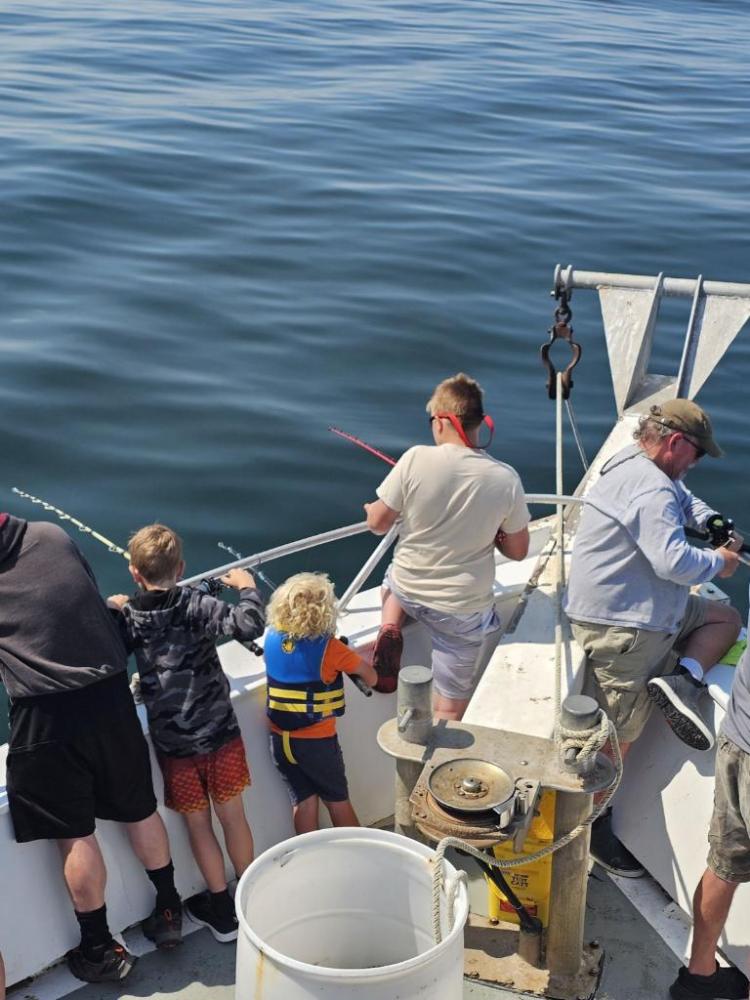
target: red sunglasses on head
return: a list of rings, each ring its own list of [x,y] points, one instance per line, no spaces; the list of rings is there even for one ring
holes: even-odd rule
[[[486,449],[492,441],[495,427],[493,419],[488,415],[484,416],[482,422],[486,424],[489,430],[489,439],[484,443],[476,445],[472,445],[467,436],[461,423],[455,414],[447,413],[437,413],[428,417],[428,422],[430,426],[435,418],[445,419],[449,420],[464,444],[468,447],[478,449]]]

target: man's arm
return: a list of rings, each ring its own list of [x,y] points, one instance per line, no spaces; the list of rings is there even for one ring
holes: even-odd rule
[[[682,508],[687,526],[699,530],[704,530],[707,519],[718,512],[692,493],[681,481],[675,484],[678,491]]]
[[[366,513],[367,525],[370,531],[377,535],[385,535],[399,517],[399,512],[394,510],[387,505],[383,500],[378,499],[372,502],[364,504],[364,509]]]
[[[520,561],[526,558],[529,548],[529,534],[528,527],[525,527],[519,531],[513,533],[507,534],[503,531],[499,530],[495,540],[495,547],[507,558],[516,561]]]
[[[701,549],[689,544],[685,538],[684,527],[676,498],[673,494],[665,495],[665,491],[660,490],[643,497],[632,509],[630,522],[625,526],[657,576],[677,584],[690,586],[708,581],[717,575],[724,577],[732,574],[737,566],[737,555],[725,548],[715,550]]]

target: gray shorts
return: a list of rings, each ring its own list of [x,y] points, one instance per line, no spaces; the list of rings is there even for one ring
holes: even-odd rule
[[[690,594],[684,617],[678,630],[672,633],[593,623],[571,622],[573,636],[586,654],[587,659],[584,692],[594,697],[614,723],[619,740],[623,742],[632,742],[640,736],[654,704],[647,691],[648,680],[672,672],[677,665],[680,649],[690,634],[703,624],[708,603],[707,599]]]
[[[410,600],[395,588],[388,568],[382,585],[392,592],[407,615],[422,624],[427,631],[432,643],[432,665],[434,689],[441,695],[454,700],[469,700],[474,689],[476,669],[480,652],[486,639],[501,629],[501,622],[495,610],[494,604],[484,611],[461,614],[453,614],[430,608]]]
[[[710,847],[708,858],[708,866],[719,878],[732,883],[750,882],[750,756],[720,732],[716,757],[714,807],[708,835]]]

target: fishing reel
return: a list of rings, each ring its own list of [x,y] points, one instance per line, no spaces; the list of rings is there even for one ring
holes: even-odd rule
[[[708,518],[705,525],[707,536],[711,546],[715,548],[721,547],[727,544],[730,540],[734,531],[735,525],[733,520],[721,514],[715,514]]]
[[[226,587],[218,577],[206,577],[199,582],[196,589],[213,597],[217,597]],[[256,656],[263,656],[263,650],[259,645],[252,640],[240,640],[241,644]]]
[[[196,589],[213,597],[217,597],[226,587],[218,577],[206,577],[200,581]]]
[[[709,542],[713,548],[718,548],[726,545],[733,539],[735,528],[735,524],[733,520],[721,514],[715,514],[708,518],[706,522],[705,531],[696,534]],[[743,543],[739,551],[742,553],[746,553],[750,552],[750,545],[747,543]]]

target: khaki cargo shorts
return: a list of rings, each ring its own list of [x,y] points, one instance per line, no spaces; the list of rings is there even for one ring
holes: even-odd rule
[[[714,808],[708,835],[710,847],[707,866],[720,878],[731,883],[750,883],[750,756],[720,732],[716,760]]]
[[[651,678],[673,672],[680,656],[680,650],[690,633],[702,625],[705,619],[708,600],[694,595],[690,595],[683,620],[678,630],[672,633],[600,624],[571,622],[573,636],[586,654],[587,660],[584,693],[593,696],[615,725],[619,742],[632,742],[640,735],[651,713],[653,703],[647,692],[647,683]]]

